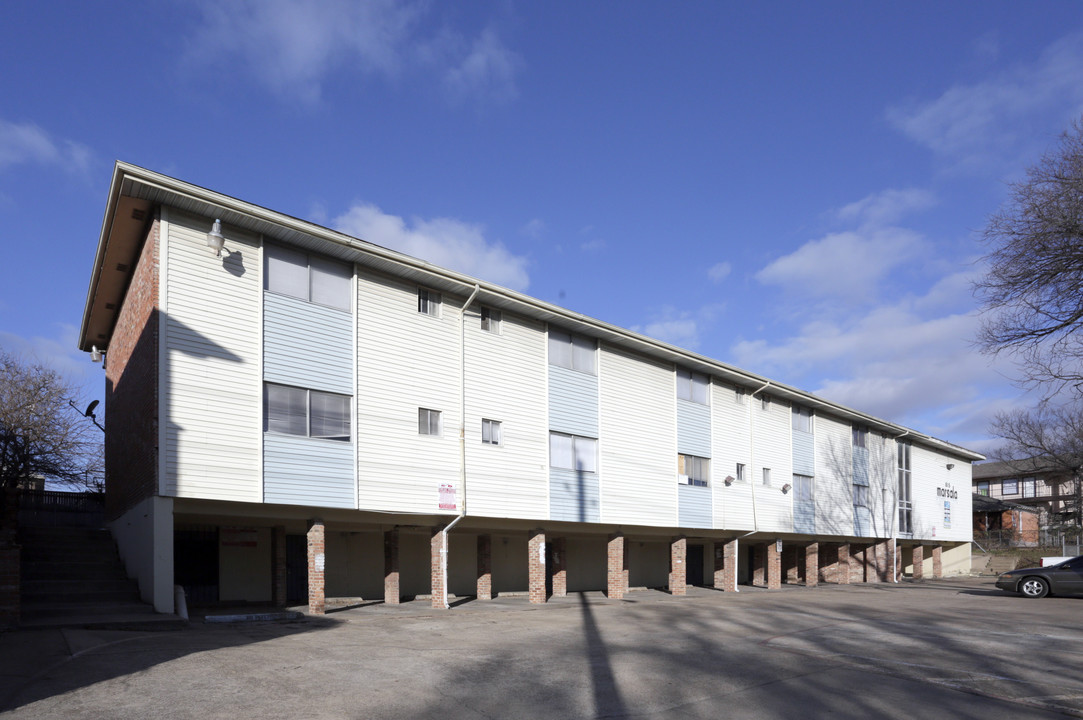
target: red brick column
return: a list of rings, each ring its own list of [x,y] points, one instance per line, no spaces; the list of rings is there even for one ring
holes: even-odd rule
[[[432,528],[430,542],[430,599],[431,607],[435,609],[444,609],[448,608],[445,572],[448,536],[442,528]]]
[[[799,545],[791,545],[784,547],[781,557],[782,565],[782,574],[784,582],[788,584],[797,584],[800,580]]]
[[[492,600],[492,540],[491,535],[485,534],[477,536],[477,566],[476,595],[478,600]]]
[[[767,559],[766,564],[767,568],[767,589],[779,589],[781,586],[781,553],[776,542],[767,543],[766,549]]]
[[[935,579],[939,579],[943,577],[942,559],[942,548],[939,544],[932,547],[933,569],[933,576]]]
[[[553,597],[565,597],[567,594],[567,569],[566,538],[561,537],[559,538],[554,538],[550,541],[552,545],[551,551],[552,569],[551,573],[552,593]]]
[[[384,532],[384,604],[400,604],[399,564],[399,530],[397,527]]]
[[[880,582],[879,562],[878,556],[879,552],[879,543],[874,543],[865,547],[863,554],[863,558],[865,562],[864,572],[865,582],[870,583],[876,583]]]
[[[286,591],[287,585],[286,540],[285,526],[274,526],[272,530],[271,538],[272,542],[272,604],[281,607],[287,603]]]
[[[913,579],[918,580],[924,579],[923,578],[924,549],[922,545],[914,545],[912,554],[913,574]]]
[[[728,591],[736,591],[737,579],[737,539],[732,539],[728,541],[715,540],[714,545],[714,587],[719,590]]]
[[[850,584],[851,580],[850,543],[839,543],[837,551],[837,559],[836,576],[835,581],[839,584]]]
[[[805,548],[805,583],[806,587],[816,587],[819,580],[819,547],[818,543],[808,543]]]
[[[326,563],[325,548],[325,527],[322,520],[316,519],[310,521],[307,537],[308,577],[308,596],[309,614],[323,615],[326,607],[325,590],[325,567]]]
[[[528,543],[529,600],[533,604],[543,604],[547,601],[546,593],[545,532],[541,529],[532,530]]]
[[[607,597],[611,599],[623,599],[625,592],[625,539],[623,534],[618,532],[610,536],[608,541],[607,588]]]
[[[675,596],[684,596],[686,592],[686,567],[687,541],[684,536],[680,536],[671,541],[671,551],[669,581],[670,593]]]

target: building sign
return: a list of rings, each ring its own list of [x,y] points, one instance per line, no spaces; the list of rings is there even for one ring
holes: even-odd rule
[[[951,529],[951,502],[948,500],[944,500],[944,518],[943,525],[944,529]]]
[[[224,547],[257,547],[258,543],[258,532],[256,528],[236,527],[221,527],[221,545]]]
[[[953,501],[958,499],[958,491],[953,487],[951,483],[943,483],[945,484],[937,488],[937,497],[943,499],[943,529],[947,530],[951,529],[952,500]],[[935,527],[934,529],[934,538],[935,536]]]
[[[456,497],[456,492],[454,484],[445,483],[439,485],[439,504],[438,506],[440,510],[457,510]]]

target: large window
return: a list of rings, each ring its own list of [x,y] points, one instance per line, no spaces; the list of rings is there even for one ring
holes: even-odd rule
[[[550,328],[548,338],[549,364],[589,374],[595,374],[595,358],[596,342],[592,339],[574,335]]]
[[[795,501],[808,501],[810,502],[814,500],[814,478],[808,475],[794,474],[793,477],[794,497]]]
[[[441,435],[441,411],[424,408],[418,408],[418,430],[419,434],[437,436]]]
[[[350,440],[351,428],[350,414],[351,399],[347,396],[267,383],[264,389],[264,432],[346,441]]]
[[[710,459],[684,454],[678,454],[678,472],[680,484],[684,484],[703,487],[709,486],[709,473]]]
[[[1036,494],[1036,483],[1035,478],[1023,478],[1021,485],[1023,498],[1033,498]]]
[[[703,404],[708,404],[708,395],[709,379],[706,375],[679,368],[677,368],[677,398]]]
[[[897,446],[898,470],[898,502],[899,522],[898,533],[905,535],[913,534],[912,513],[911,480],[911,444],[898,441]]]
[[[592,473],[597,471],[597,440],[592,438],[577,436],[562,433],[550,432],[550,467]]]
[[[798,406],[792,406],[792,430],[807,433],[812,433],[812,413],[811,409]]]
[[[326,259],[269,243],[264,250],[266,261],[265,288],[269,291],[301,299],[309,302],[349,311],[351,307],[353,269],[349,264]]]

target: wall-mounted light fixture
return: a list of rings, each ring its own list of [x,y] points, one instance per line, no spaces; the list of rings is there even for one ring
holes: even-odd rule
[[[790,491],[792,487],[791,484],[787,483],[782,486],[781,491],[785,494],[786,494]]]
[[[211,229],[207,234],[207,246],[216,251],[216,256],[221,256],[225,238],[222,232],[220,219],[216,219]]]
[[[954,468],[954,464],[953,463],[949,463],[946,465],[946,469],[950,471],[951,470]]]
[[[90,358],[92,362],[97,363],[101,362],[103,358],[103,353],[96,346],[92,346],[90,354]]]
[[[730,475],[729,475],[725,477],[723,482],[726,486],[730,486],[732,485],[734,481],[734,477]]]

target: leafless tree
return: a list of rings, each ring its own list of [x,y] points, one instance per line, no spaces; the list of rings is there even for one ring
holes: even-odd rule
[[[1010,352],[1019,363],[1024,387],[1042,388],[1048,398],[1066,389],[1083,396],[1083,269],[1083,119],[1079,119],[1062,136],[1058,146],[1027,171],[1026,179],[1012,185],[1009,200],[989,221],[982,235],[991,251],[984,257],[990,269],[974,286],[984,311],[983,325],[977,341],[983,351],[993,353]]]
[[[1004,461],[1013,472],[1021,475],[1048,474],[1052,477],[1064,477],[1069,479],[1069,492],[1064,509],[1070,513],[1076,535],[1083,529],[1083,449],[1083,403],[1074,402],[1058,407],[1045,402],[1032,410],[1017,410],[998,414],[991,429],[993,434],[1006,442],[994,455],[997,459]]]
[[[101,456],[102,436],[100,430],[75,407],[81,400],[77,387],[54,370],[38,362],[29,362],[0,349],[0,491],[0,497],[9,496],[10,492],[42,480],[94,490],[101,475]]]

